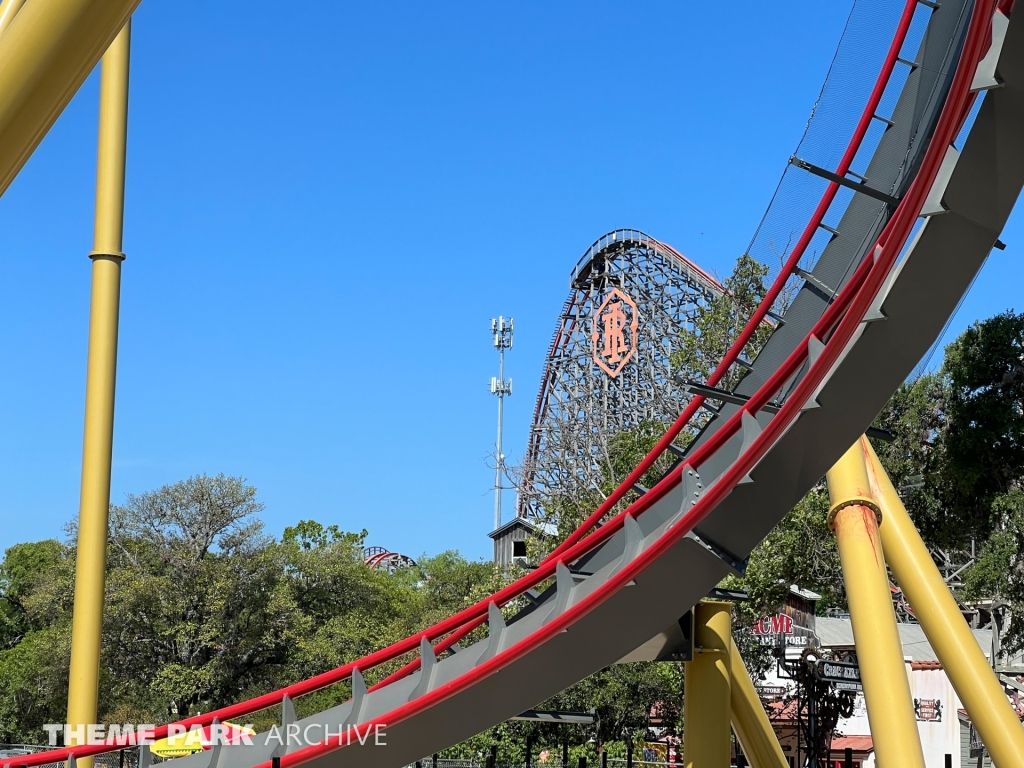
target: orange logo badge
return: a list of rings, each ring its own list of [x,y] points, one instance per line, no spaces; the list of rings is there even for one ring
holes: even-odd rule
[[[616,377],[632,357],[637,346],[638,311],[634,302],[618,288],[614,288],[604,300],[596,312],[593,322],[592,341],[593,359],[610,377]]]

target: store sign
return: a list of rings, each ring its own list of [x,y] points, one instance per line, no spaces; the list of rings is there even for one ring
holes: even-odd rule
[[[859,666],[855,663],[820,660],[815,664],[814,675],[819,680],[832,682],[837,690],[861,691],[862,687]]]
[[[914,707],[917,720],[927,722],[941,722],[942,718],[942,705],[940,700],[936,699],[914,699]]]
[[[761,645],[796,647],[817,647],[819,643],[817,638],[811,630],[795,625],[793,618],[788,615],[782,613],[771,616],[767,616],[755,622],[752,628],[752,633]]]
[[[792,635],[794,630],[794,623],[792,617],[785,614],[775,614],[777,615],[765,617],[754,623],[753,630],[754,635],[763,636]]]

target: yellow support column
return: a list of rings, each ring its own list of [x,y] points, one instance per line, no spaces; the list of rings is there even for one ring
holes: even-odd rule
[[[94,245],[92,254],[92,287],[84,438],[67,722],[73,727],[97,722],[100,649],[103,616],[112,452],[121,264],[123,260],[122,243],[130,42],[130,20],[111,44],[102,61],[100,96],[100,117]],[[79,765],[89,768],[84,760]]]
[[[847,594],[870,728],[878,765],[884,768],[924,768],[924,760],[912,702],[901,642],[897,628],[879,532],[879,507],[871,496],[867,472],[860,446],[855,444],[826,475],[832,504],[828,522],[836,534]]]
[[[787,761],[740,654],[732,640],[728,656],[730,675],[730,697],[732,726],[744,753],[753,768],[788,768]]]
[[[981,649],[963,618],[957,605],[867,438],[862,437],[859,444],[866,461],[873,495],[878,501],[883,517],[880,533],[885,556],[901,588],[907,596],[917,618],[995,763],[1000,768],[1024,768],[1024,730]]]
[[[128,19],[140,0],[35,0],[23,4],[0,38],[0,195],[4,192]]]
[[[703,601],[694,608],[694,658],[685,665],[684,728],[684,760],[686,768],[729,768],[731,747],[730,720],[730,701],[731,697],[729,651],[732,643],[731,632],[731,602]]]
[[[0,36],[7,29],[15,16],[24,4],[25,0],[4,0],[0,6]]]

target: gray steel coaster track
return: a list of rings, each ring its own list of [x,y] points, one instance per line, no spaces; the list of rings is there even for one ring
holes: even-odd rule
[[[421,642],[422,669],[369,693],[358,671],[353,676],[353,700],[299,721],[286,697],[282,733],[294,735],[291,747],[257,734],[252,745],[222,746],[175,761],[175,768],[250,768],[278,758],[285,768],[298,762],[316,766],[402,766],[465,739],[511,717],[643,647],[641,656],[654,657],[670,632],[662,633],[736,567],[865,429],[939,336],[995,244],[1024,182],[1024,12],[1008,23],[997,14],[991,54],[977,66],[976,84],[989,89],[960,154],[949,150],[924,208],[928,215],[901,260],[895,262],[849,341],[814,392],[740,483],[714,488],[715,481],[737,462],[746,462],[763,427],[784,414],[760,412],[695,471],[684,465],[680,483],[635,518],[626,516],[623,529],[569,568],[559,563],[554,584],[531,607],[506,621],[492,602],[488,637],[439,660],[427,640]],[[965,28],[960,10],[974,5],[946,0],[934,16],[945,25],[947,48],[958,50]],[[677,522],[710,490],[728,493],[692,532],[679,539]],[[787,316],[775,345],[782,350],[798,348],[818,316],[807,310],[809,321]],[[362,723],[365,743],[311,752],[303,746]],[[909,95],[917,120],[913,133],[929,133],[945,97],[928,105]],[[847,249],[845,268],[829,261],[820,267],[848,275],[864,253]],[[776,368],[786,354],[766,349],[757,364]],[[935,83],[956,71],[956,62],[939,72],[927,93],[936,93]],[[381,747],[364,726],[384,724]],[[880,226],[870,220],[861,241],[872,241]],[[892,173],[892,189],[901,195],[900,170]],[[623,585],[605,596],[606,584]],[[760,383],[769,378],[754,367]]]

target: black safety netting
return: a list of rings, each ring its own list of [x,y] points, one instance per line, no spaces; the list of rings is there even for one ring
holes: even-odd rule
[[[801,137],[792,156],[834,172],[846,150],[881,70],[903,10],[904,2],[890,0],[855,0],[828,73]],[[774,280],[782,264],[800,238],[829,185],[828,180],[787,162],[773,198],[748,247],[747,253],[770,267],[769,279]],[[866,167],[862,156],[871,154],[887,124],[873,120],[861,150],[851,167],[855,172]],[[810,244],[799,266],[810,271],[833,234],[823,228]],[[824,218],[825,225],[836,228],[853,192],[843,188]],[[897,64],[892,80],[906,80],[906,66]],[[904,83],[895,81],[886,91],[898,91]],[[886,104],[878,110],[882,115],[885,111]],[[908,39],[907,47],[917,47]]]
[[[918,165],[954,72],[973,0],[947,0],[938,8],[917,2],[898,57],[866,132],[843,177],[861,188],[839,187],[817,227],[813,217],[830,184],[827,173],[836,174],[880,76],[907,4],[901,0],[855,0],[823,85],[804,130],[746,253],[769,268],[764,284],[771,285],[807,230],[809,239],[772,312],[787,317],[788,331],[767,344],[738,390],[749,395],[771,374],[812,326],[876,240]]]

